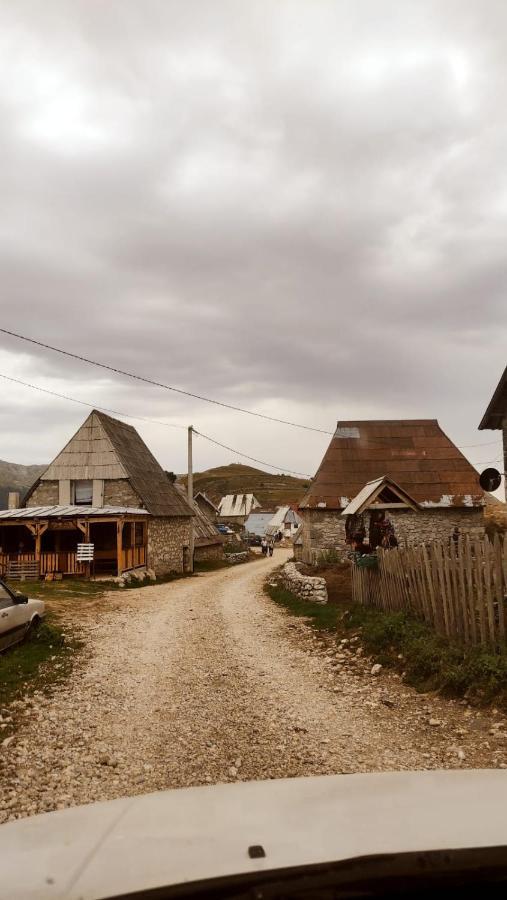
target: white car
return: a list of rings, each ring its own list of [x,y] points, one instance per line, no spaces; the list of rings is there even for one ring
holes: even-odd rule
[[[13,591],[0,580],[0,651],[22,640],[30,629],[37,627],[45,615],[45,603],[40,600],[29,598],[23,593]]]
[[[318,898],[436,898],[506,897],[507,881],[507,773],[499,770],[462,770],[324,776],[187,788],[87,805],[21,819],[0,826],[0,900],[164,900],[207,900],[259,898],[266,900],[314,900]]]

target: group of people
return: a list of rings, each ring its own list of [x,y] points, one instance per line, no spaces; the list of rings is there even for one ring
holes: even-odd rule
[[[272,556],[274,547],[274,540],[271,536],[267,538],[264,536],[261,541],[261,551],[263,556]]]

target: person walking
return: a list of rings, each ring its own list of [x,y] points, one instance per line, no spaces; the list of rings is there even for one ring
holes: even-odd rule
[[[265,556],[267,555],[268,545],[265,537],[263,537],[261,541],[261,547],[262,555]]]

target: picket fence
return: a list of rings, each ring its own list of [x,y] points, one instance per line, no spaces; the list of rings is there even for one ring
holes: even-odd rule
[[[507,558],[507,536],[502,540],[497,534],[492,542],[487,538],[476,540],[465,537],[456,542],[434,543],[414,548],[403,548],[392,550],[379,550],[377,566],[371,569],[354,563],[352,574],[353,599],[360,604],[372,605],[387,611],[407,610],[425,621],[440,633],[468,645],[482,645],[499,652],[506,650]]]

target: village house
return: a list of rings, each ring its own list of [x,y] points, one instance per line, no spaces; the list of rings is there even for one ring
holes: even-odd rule
[[[207,517],[210,522],[215,523],[217,522],[218,512],[218,508],[206,494],[205,492],[199,492],[194,495],[194,500],[197,505],[203,514]]]
[[[238,525],[243,526],[251,512],[255,509],[259,509],[261,505],[252,493],[246,493],[244,494],[232,494],[224,496],[220,501],[218,509],[219,511],[218,522],[225,524]]]
[[[503,475],[507,470],[507,367],[506,367],[487,409],[479,426],[480,430],[490,429],[502,431],[503,439],[503,469],[501,463],[499,467]],[[507,500],[507,478],[504,484],[506,497]]]
[[[267,534],[272,535],[276,535],[281,534],[282,538],[290,539],[294,536],[301,524],[301,520],[297,513],[289,506],[280,506],[277,510],[268,524],[267,530]]]
[[[436,420],[394,420],[390,421],[354,421],[340,422],[313,481],[298,509],[304,524],[299,535],[301,558],[308,563],[315,563],[325,551],[336,551],[343,556],[348,552],[353,534],[359,534],[373,546],[403,544],[410,546],[465,534],[477,537],[484,533],[484,494],[479,485],[478,473],[441,429]]]
[[[13,575],[23,570],[38,576],[55,573],[66,575],[84,574],[86,567],[76,559],[77,544],[93,543],[96,572],[118,575],[125,571],[141,567],[153,570],[157,576],[191,570],[189,548],[194,510],[175,487],[134,428],[95,409],[28,492],[21,507],[0,511],[0,572]]]

